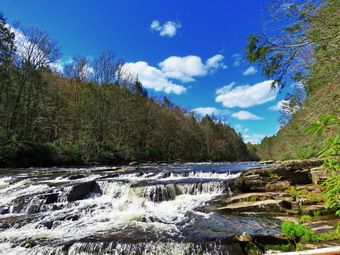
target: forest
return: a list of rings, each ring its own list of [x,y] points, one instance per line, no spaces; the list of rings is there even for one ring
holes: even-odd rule
[[[280,2],[272,1],[270,19],[262,34],[251,34],[248,39],[248,43],[245,54],[248,61],[262,68],[262,75],[273,80],[272,87],[284,90],[286,85],[293,87],[292,92],[287,95],[281,107],[280,128],[276,135],[264,138],[260,144],[244,144],[242,135],[213,115],[201,118],[188,110],[174,104],[166,97],[161,98],[151,97],[138,79],[125,72],[123,68],[124,62],[118,58],[113,50],[104,50],[100,56],[92,60],[78,54],[65,66],[62,73],[58,72],[55,67],[62,54],[57,42],[45,31],[37,27],[10,26],[6,21],[4,14],[0,13],[0,166],[58,165],[81,164],[108,164],[132,161],[236,161],[244,160],[309,158],[317,156],[324,146],[324,140],[333,137],[339,133],[339,53],[339,13],[337,0],[323,0],[315,1],[307,0],[284,5]],[[335,124],[326,128],[322,136],[306,136],[305,129],[310,125],[319,121],[324,116],[335,116]]]
[[[151,98],[136,77],[132,77],[122,69],[124,62],[118,58],[113,50],[103,51],[101,55],[92,61],[81,55],[75,55],[60,74],[53,66],[62,54],[57,42],[45,31],[35,26],[25,27],[19,25],[15,28],[8,25],[4,14],[0,14],[0,37],[1,41],[0,56],[0,166],[43,166],[58,165],[111,164],[133,161],[230,161],[250,160],[251,156],[241,136],[231,127],[213,116],[200,118],[191,112],[174,104],[167,98]]]
[[[262,67],[263,75],[274,80],[273,87],[279,87],[283,90],[285,86],[294,85],[293,92],[288,94],[282,105],[280,121],[281,127],[276,135],[264,138],[260,144],[253,146],[253,152],[263,159],[273,159],[284,160],[298,158],[307,158],[319,156],[321,151],[328,146],[327,142],[340,133],[339,107],[340,103],[340,80],[339,76],[340,64],[339,58],[340,54],[339,43],[340,29],[339,4],[339,0],[329,0],[309,1],[296,1],[292,4],[278,6],[277,3],[271,6],[272,11],[271,21],[267,24],[269,32],[261,34],[254,34],[249,37],[247,49],[247,58],[250,62],[258,64]],[[307,135],[310,124],[315,126],[323,124],[320,122],[324,122],[324,132],[320,131],[319,135]],[[338,156],[340,144],[337,137],[332,143]]]

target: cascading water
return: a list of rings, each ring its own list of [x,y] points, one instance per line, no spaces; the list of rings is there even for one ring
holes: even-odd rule
[[[203,210],[202,206],[217,196],[230,192],[228,182],[239,175],[240,171],[253,166],[253,164],[229,163],[215,163],[195,164],[163,164],[150,166],[144,165],[133,171],[116,171],[116,168],[104,167],[76,169],[49,169],[3,170],[0,175],[0,254],[230,254],[237,248],[218,241],[233,234],[230,219]]]

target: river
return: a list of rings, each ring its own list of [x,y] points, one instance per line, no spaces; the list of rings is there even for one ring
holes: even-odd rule
[[[230,181],[240,175],[243,170],[256,166],[254,162],[237,163],[223,162],[221,163],[178,163],[142,164],[137,167],[128,166],[124,168],[108,166],[76,168],[50,168],[0,169],[0,254],[133,254],[235,254],[235,247],[225,242],[226,238],[241,232],[271,234],[279,232],[269,219],[260,219],[253,217],[227,216],[208,209],[210,202],[219,197],[231,195],[232,191],[229,186]]]

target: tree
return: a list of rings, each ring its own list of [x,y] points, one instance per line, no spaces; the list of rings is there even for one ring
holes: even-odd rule
[[[272,86],[284,87],[287,82],[288,75],[296,80],[300,81],[312,76],[319,79],[326,79],[325,75],[318,72],[311,74],[311,70],[320,64],[315,65],[316,58],[325,62],[327,58],[336,60],[336,55],[339,55],[339,47],[338,43],[339,37],[339,13],[337,9],[337,0],[295,0],[289,1],[281,0],[276,2],[270,7],[272,18],[266,33],[252,34],[249,36],[247,48],[247,59],[253,63],[258,64],[262,67],[264,76],[275,79]],[[337,75],[335,67],[331,69],[327,75]]]
[[[13,32],[11,32],[9,27],[7,24],[2,12],[0,12],[0,72],[3,73],[2,69],[5,64],[10,62],[12,56],[15,49],[14,44],[14,39],[15,37]]]

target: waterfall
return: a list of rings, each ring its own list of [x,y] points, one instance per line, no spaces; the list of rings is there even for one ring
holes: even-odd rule
[[[2,174],[0,180],[0,253],[7,254],[159,254],[228,254],[227,252],[237,248],[221,244],[216,241],[203,242],[191,241],[190,233],[183,232],[183,228],[194,226],[197,220],[211,216],[201,208],[217,196],[230,194],[229,181],[239,175],[241,167],[239,163],[213,163],[200,164],[190,163],[188,164],[178,164],[144,165],[133,171],[115,172],[116,168],[108,167],[62,169],[42,169],[18,170],[6,175]]]

